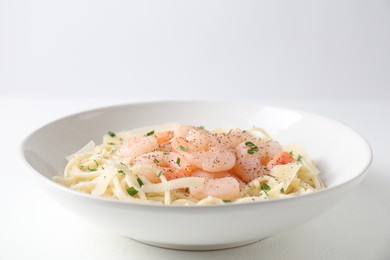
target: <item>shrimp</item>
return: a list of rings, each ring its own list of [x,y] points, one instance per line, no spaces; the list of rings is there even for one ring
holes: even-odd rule
[[[133,165],[155,165],[164,175],[168,180],[185,177],[190,177],[191,173],[195,168],[181,155],[173,152],[168,153],[158,151],[145,154],[136,158]],[[156,183],[160,181],[155,171],[151,171],[146,169],[139,173],[147,178],[150,182]]]
[[[129,164],[133,163],[134,159],[140,155],[158,150],[162,150],[161,147],[165,151],[169,150],[169,144],[168,142],[172,139],[173,135],[173,131],[166,131],[164,132],[157,132],[156,134],[148,136],[136,136],[131,138],[121,145],[116,151],[113,155],[114,159],[124,159],[128,162],[125,162]]]
[[[166,131],[164,132],[158,132],[156,133],[157,141],[159,145],[159,151],[166,152],[172,152],[171,140],[174,136],[174,131]]]
[[[173,127],[174,137],[180,137],[185,138],[190,130],[195,128],[194,126],[178,124],[175,124]]]
[[[231,177],[222,177],[224,178],[212,179],[206,179],[205,184],[202,188],[198,187],[189,187],[190,195],[196,199],[200,200],[206,198],[210,196],[218,198],[225,200],[233,200],[239,198],[240,194],[239,182],[235,178]]]
[[[155,134],[157,139],[157,143],[160,145],[168,143],[174,136],[174,131],[164,131],[162,132],[156,132]]]
[[[192,147],[197,149],[198,150],[206,150],[209,148],[210,140],[212,136],[209,132],[203,129],[198,128],[198,129],[193,128],[188,131],[186,136],[185,138],[188,143],[191,144]]]
[[[234,167],[234,171],[236,175],[242,180],[247,183],[258,177],[268,173],[269,171],[266,165],[274,156],[282,151],[280,144],[275,141],[271,140],[265,141],[259,140],[254,142],[247,142],[239,144],[236,149],[237,158],[237,162]]]
[[[277,154],[267,163],[267,168],[270,169],[277,165],[282,165],[290,163],[293,161],[293,157],[287,152],[281,152]]]
[[[208,172],[201,170],[196,170],[190,175],[193,177],[199,177],[209,179],[215,179],[228,177],[232,177],[236,179],[239,183],[239,187],[241,191],[246,185],[246,183],[232,173],[224,171],[222,172]]]
[[[247,131],[239,129],[234,129],[227,133],[217,133],[213,134],[214,139],[212,139],[212,141],[213,145],[229,147],[236,148],[240,143],[249,141],[254,142],[260,139]]]
[[[155,135],[151,135],[151,136],[142,137],[136,136],[131,138],[124,143],[117,149],[113,155],[113,158],[117,160],[121,160],[122,159],[126,160],[126,164],[131,164],[137,156],[157,150],[159,147],[159,145],[157,141],[157,137]]]
[[[196,170],[190,175],[193,177],[199,177],[203,178],[214,179],[226,177],[233,177],[233,175],[228,172],[224,171],[220,172],[208,172],[201,170]]]
[[[198,139],[193,139],[189,141],[181,137],[173,138],[172,145],[173,149],[184,156],[186,159],[197,167],[209,172],[217,172],[230,170],[234,167],[236,160],[234,150],[230,149],[224,149],[220,147],[208,147],[208,145],[202,137]]]

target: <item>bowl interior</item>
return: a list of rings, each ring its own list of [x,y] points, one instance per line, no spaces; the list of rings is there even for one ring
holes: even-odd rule
[[[309,113],[274,107],[264,106],[257,104],[244,104],[225,102],[159,102],[123,105],[88,111],[62,118],[39,129],[27,137],[21,148],[25,159],[38,173],[49,179],[56,175],[61,175],[66,163],[65,157],[79,149],[92,139],[99,145],[102,141],[102,136],[108,131],[118,131],[171,122],[177,122],[195,125],[202,125],[209,129],[220,127],[228,128],[235,127],[246,129],[254,125],[263,128],[275,139],[283,145],[299,144],[318,165],[321,171],[321,176],[328,188],[343,184],[363,173],[371,162],[371,151],[369,146],[363,138],[351,129],[335,121],[324,117]]]

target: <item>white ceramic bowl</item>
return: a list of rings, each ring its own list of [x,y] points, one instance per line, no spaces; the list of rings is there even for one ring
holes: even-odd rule
[[[99,226],[146,243],[169,248],[199,250],[228,248],[250,243],[304,223],[324,212],[341,200],[351,189],[363,179],[372,159],[371,149],[366,141],[350,128],[328,118],[309,113],[262,105],[225,102],[184,102],[157,102],[123,105],[98,109],[77,114],[60,119],[37,130],[28,137],[23,144],[22,151],[24,157],[30,167],[31,171],[52,197],[76,213]],[[286,145],[294,143],[300,144],[317,163],[326,186],[324,190],[298,197],[245,204],[231,204],[216,206],[163,206],[134,204],[96,197],[71,190],[52,181],[53,176],[62,174],[66,162],[65,157],[77,150],[92,139],[97,143],[102,143],[102,137],[108,130],[117,131],[164,123],[172,121],[210,127],[233,127],[248,128],[254,125],[263,127],[277,140]]]

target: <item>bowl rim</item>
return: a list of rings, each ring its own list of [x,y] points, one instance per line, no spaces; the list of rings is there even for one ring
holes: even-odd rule
[[[25,166],[30,169],[33,173],[34,178],[53,188],[69,194],[98,202],[107,203],[118,206],[137,207],[145,207],[149,209],[156,209],[160,208],[167,209],[205,209],[235,207],[247,207],[251,205],[258,206],[263,204],[276,203],[287,203],[290,201],[299,201],[303,199],[315,198],[323,195],[327,193],[334,193],[359,183],[365,176],[369,167],[372,164],[373,156],[372,148],[366,139],[354,129],[332,118],[308,111],[281,106],[275,106],[254,102],[221,101],[199,100],[165,100],[161,101],[151,101],[129,102],[112,105],[102,106],[69,114],[51,121],[37,128],[24,137],[19,147],[19,155]],[[25,149],[30,139],[40,131],[53,125],[70,118],[112,109],[117,109],[134,106],[161,105],[166,105],[173,104],[178,105],[183,103],[196,105],[213,104],[248,105],[299,113],[305,116],[309,116],[318,118],[322,121],[327,121],[349,131],[362,141],[362,146],[366,151],[366,161],[364,165],[354,177],[339,184],[310,193],[297,196],[284,198],[250,202],[244,203],[229,203],[214,205],[176,205],[152,204],[137,202],[122,201],[111,198],[96,196],[71,189],[56,182],[37,171],[27,160],[25,156]]]

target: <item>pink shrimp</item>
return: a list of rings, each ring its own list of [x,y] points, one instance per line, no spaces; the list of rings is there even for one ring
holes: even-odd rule
[[[195,128],[194,126],[178,124],[175,124],[173,127],[174,137],[181,137],[185,138],[187,135],[188,131]]]
[[[207,147],[206,143],[203,138],[196,139],[192,139],[191,142],[183,138],[179,137],[173,139],[172,144],[173,149],[184,156],[187,160],[199,168],[209,172],[215,172],[226,171],[233,168],[236,161],[235,155],[232,149],[228,150],[218,147]]]
[[[267,168],[270,169],[277,165],[282,165],[290,163],[293,161],[293,157],[287,152],[281,152],[277,154],[267,163]]]
[[[240,143],[249,141],[254,142],[260,139],[249,132],[244,130],[238,129],[234,129],[227,133],[217,133],[213,134],[213,138],[214,137],[211,141],[212,141],[213,145],[229,147],[234,148],[236,148]]]
[[[218,198],[225,200],[233,200],[239,198],[240,192],[239,183],[236,178],[230,177],[222,177],[224,178],[212,179],[206,179],[204,187],[200,188],[201,187],[190,187],[190,195],[196,199],[200,200],[206,198],[210,196]]]
[[[174,131],[164,131],[162,132],[156,132],[155,134],[157,139],[157,143],[160,145],[167,143],[174,137]]]
[[[164,132],[158,132],[152,135],[148,136],[136,136],[131,138],[121,145],[116,151],[113,156],[116,159],[125,159],[127,164],[131,164],[137,156],[158,150],[165,146],[170,145],[168,142],[172,139],[173,135],[173,131],[166,131]],[[168,148],[163,149],[168,151]]]
[[[195,167],[190,164],[183,156],[177,153],[172,152],[168,153],[158,151],[145,154],[136,158],[133,165],[154,165],[159,168],[159,170],[163,172],[164,175],[168,180],[190,176]],[[155,171],[151,171],[146,169],[139,173],[143,175],[151,182],[155,183],[160,181]]]
[[[246,183],[232,173],[226,171],[220,172],[208,172],[201,170],[196,170],[192,172],[191,176],[194,177],[199,177],[209,179],[215,179],[228,177],[232,177],[236,179],[238,181],[240,190],[244,188],[246,185]]]
[[[233,177],[233,175],[228,172],[224,171],[220,172],[208,172],[201,170],[196,170],[190,175],[193,177],[198,177],[210,179],[214,179],[226,177]]]
[[[275,141],[270,140],[266,141],[259,140],[254,142],[247,142],[239,144],[236,149],[237,158],[237,162],[234,167],[234,171],[237,176],[245,182],[249,182],[258,177],[269,172],[266,166],[270,158],[272,158],[278,153],[282,151],[281,145]]]
[[[130,164],[132,163],[137,156],[157,150],[159,147],[159,145],[157,141],[157,137],[155,135],[151,135],[151,136],[142,137],[136,136],[131,138],[124,143],[115,151],[114,156],[113,154],[114,159],[118,159],[122,161],[125,160],[125,163]]]

